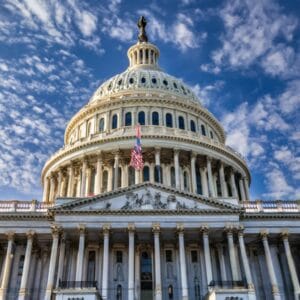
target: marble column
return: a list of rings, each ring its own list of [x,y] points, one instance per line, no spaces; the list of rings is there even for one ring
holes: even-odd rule
[[[227,281],[226,264],[225,265],[224,251],[223,246],[222,244],[218,244],[217,246],[218,258],[220,267],[221,279],[223,281]]]
[[[125,162],[122,167],[121,186],[123,188],[128,186],[128,166]]]
[[[140,252],[138,246],[135,251],[135,300],[139,300],[140,298]]]
[[[223,162],[220,163],[219,174],[220,179],[221,191],[222,197],[228,197],[227,187],[226,184],[224,171],[224,167]]]
[[[249,182],[247,177],[243,177],[244,188],[245,192],[246,200],[250,200],[249,186]]]
[[[262,241],[265,253],[267,267],[271,284],[272,291],[273,297],[274,300],[280,300],[281,298],[279,292],[279,290],[276,276],[274,266],[273,264],[270,250],[267,235],[268,237],[268,233],[266,231],[262,231],[261,233]]]
[[[55,179],[54,174],[51,174],[50,179],[50,185],[49,200],[47,201],[52,202],[53,202],[55,197],[54,193],[55,191]]]
[[[141,170],[139,170],[135,169],[135,184],[139,184],[141,182],[140,178],[141,180]]]
[[[203,245],[204,251],[205,267],[206,271],[207,285],[209,285],[213,279],[212,272],[211,257],[210,253],[209,236],[208,226],[205,225],[201,227],[201,231],[203,236]]]
[[[230,176],[230,182],[232,193],[232,197],[233,197],[237,199],[238,199],[238,195],[236,186],[235,179],[234,171],[232,170],[231,169]]]
[[[102,191],[102,181],[103,163],[102,157],[101,153],[100,153],[97,159],[97,165],[95,185],[95,194],[97,195],[101,193]]]
[[[215,192],[213,181],[212,169],[211,164],[212,158],[208,157],[207,158],[207,165],[208,179],[209,195],[209,196],[214,197],[216,197]]]
[[[93,170],[92,167],[88,167],[90,168],[87,168],[86,174],[87,178],[86,176],[86,182],[85,195],[88,196],[89,196],[91,189],[91,178]]]
[[[59,229],[57,226],[53,226],[52,229],[52,239],[53,237],[51,252],[49,267],[47,285],[46,287],[45,300],[51,300],[52,291],[54,286],[54,279],[56,266],[57,256],[58,247],[59,237]]]
[[[197,155],[196,153],[192,153],[191,158],[191,170],[192,186],[192,191],[193,193],[197,193],[197,187],[196,170],[196,161]]]
[[[208,185],[206,171],[206,169],[201,167],[200,170],[201,179],[202,195],[207,197],[209,196]]]
[[[108,298],[108,288],[109,268],[109,234],[110,226],[107,224],[103,226],[103,263],[102,282],[102,298],[105,300],[109,299]]]
[[[134,290],[135,286],[134,281],[134,261],[135,243],[134,238],[135,232],[135,228],[133,224],[129,224],[128,227],[129,240],[128,259],[128,300],[134,300]]]
[[[74,167],[72,163],[68,169],[69,176],[67,192],[67,197],[73,197],[73,193],[74,179]]]
[[[59,281],[62,280],[63,280],[63,273],[65,257],[65,248],[66,246],[65,239],[64,235],[62,235],[60,244],[59,255],[58,267],[57,274],[57,279],[56,284],[57,288],[59,285]]]
[[[246,199],[246,197],[244,187],[243,180],[241,177],[239,180],[239,186],[241,197],[241,201],[245,201]]]
[[[254,286],[253,282],[250,268],[249,263],[248,257],[246,251],[244,240],[244,234],[243,229],[240,229],[238,234],[239,242],[239,246],[241,255],[241,259],[243,264],[243,267],[245,274],[248,289],[254,290]]]
[[[84,158],[82,163],[81,176],[82,174],[81,179],[81,185],[80,196],[83,197],[87,195],[85,195],[86,189],[86,177],[87,165],[88,163],[86,158]]]
[[[48,202],[49,200],[49,178],[45,176],[44,180],[43,195],[43,202]]]
[[[177,189],[180,189],[180,172],[179,155],[180,151],[178,149],[174,149],[174,160],[175,176],[175,185]]]
[[[80,223],[78,230],[79,228],[79,243],[77,257],[76,270],[76,274],[75,281],[82,281],[83,267],[84,256],[85,244],[85,226],[81,224]]]
[[[161,172],[161,166],[160,157],[161,149],[158,147],[156,147],[155,150],[155,167],[157,171],[158,177],[158,182],[161,183],[162,183]]]
[[[287,260],[288,265],[292,283],[293,285],[295,299],[298,299],[300,295],[300,288],[299,281],[296,270],[294,260],[292,255],[288,238],[288,232],[284,232],[281,234],[282,240],[284,245],[285,253]]]
[[[118,188],[119,176],[119,160],[120,156],[118,151],[116,154],[115,152],[114,161],[114,182],[113,187],[114,189]]]
[[[162,300],[162,290],[161,271],[160,252],[160,225],[158,224],[153,224],[152,228],[154,235],[154,244],[155,264],[155,269],[154,267],[155,273],[155,300]]]
[[[57,182],[58,180],[57,189],[56,197],[60,197],[61,195],[61,188],[62,184],[63,174],[61,169],[59,169],[58,173]]]
[[[180,262],[181,282],[181,299],[186,300],[188,299],[188,285],[187,278],[186,259],[185,254],[184,235],[184,230],[183,226],[179,224],[178,226],[177,224],[177,230],[179,242],[179,256]]]
[[[237,259],[235,251],[234,243],[233,238],[233,228],[230,226],[229,226],[225,228],[226,234],[227,232],[227,237],[229,253],[230,264],[232,276],[232,280],[234,281],[238,281],[239,280],[238,275],[237,264],[236,259]]]
[[[4,269],[3,273],[2,278],[0,293],[0,299],[6,299],[6,296],[9,283],[9,280],[11,272],[11,267],[13,259],[13,250],[14,236],[14,232],[8,232],[7,235],[8,242],[7,247],[6,255],[4,265]]]
[[[24,262],[22,274],[20,287],[19,291],[19,295],[18,299],[20,300],[24,300],[27,299],[28,286],[29,270],[31,262],[32,247],[33,243],[34,233],[33,231],[29,231],[28,233],[27,231],[27,244],[25,253],[25,257]]]

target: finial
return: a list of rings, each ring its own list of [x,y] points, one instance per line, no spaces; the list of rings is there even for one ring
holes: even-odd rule
[[[148,38],[146,33],[145,28],[147,24],[147,22],[144,16],[141,16],[138,21],[137,25],[139,29],[138,41],[141,42],[148,42]]]

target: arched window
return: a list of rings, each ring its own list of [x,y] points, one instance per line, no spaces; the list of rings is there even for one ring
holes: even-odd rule
[[[117,186],[115,187],[114,185],[114,188],[116,188],[121,187],[121,182],[122,170],[120,166],[118,169],[118,179]],[[115,170],[114,168],[113,177],[113,185],[115,181]]]
[[[196,132],[196,128],[195,123],[192,119],[190,122],[190,128],[192,132]]]
[[[153,112],[152,115],[152,125],[159,125],[159,113],[157,112]]]
[[[96,255],[95,251],[89,251],[88,254],[87,274],[87,281],[89,282],[93,282],[95,279],[95,273],[96,259]]]
[[[96,171],[97,170],[93,169],[91,175],[91,180],[89,190],[89,195],[94,195],[94,189],[96,178]]]
[[[132,124],[132,113],[131,112],[127,112],[125,115],[125,126],[131,126]]]
[[[180,129],[185,129],[185,125],[184,118],[181,116],[179,116],[178,120],[178,124]]]
[[[214,137],[213,133],[214,132],[210,131],[210,136],[212,140]]]
[[[128,186],[134,185],[135,183],[135,170],[134,168],[130,166],[128,169]]]
[[[141,125],[145,125],[145,112],[144,111],[140,111],[138,114],[138,123]]]
[[[104,130],[104,124],[105,126],[104,118],[101,118],[99,122],[99,132],[103,132]]]
[[[106,192],[108,188],[108,172],[109,171],[105,170],[103,172],[102,184],[103,192]]]
[[[160,183],[162,183],[162,170],[161,166],[156,165],[154,171],[154,178],[155,182]]]
[[[145,182],[150,180],[150,171],[149,166],[144,166],[143,171],[143,181]]]
[[[166,125],[167,127],[171,127],[172,129],[173,125],[172,114],[171,113],[167,113],[166,116]]]
[[[183,181],[184,189],[185,191],[189,191],[190,190],[189,183],[189,177],[187,171],[184,171],[183,176]]]
[[[122,285],[119,284],[117,287],[116,296],[116,300],[122,300]]]
[[[112,129],[116,129],[118,126],[118,118],[117,114],[114,114],[112,118],[112,127],[111,125]]]
[[[176,186],[175,173],[175,168],[172,166],[170,169],[171,186],[174,187]]]
[[[206,130],[204,125],[202,123],[201,128],[201,132],[203,136],[206,136]]]

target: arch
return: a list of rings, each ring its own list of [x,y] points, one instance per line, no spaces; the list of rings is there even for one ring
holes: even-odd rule
[[[144,166],[143,171],[143,182],[151,181],[150,180],[150,170],[149,166]]]
[[[175,171],[175,170],[174,166],[171,166],[170,171],[171,186],[174,187],[176,186]]]
[[[103,192],[106,192],[108,189],[108,171],[106,170],[103,171],[102,182],[102,186]]]
[[[156,112],[152,112],[152,125],[159,125],[159,113],[155,111]]]
[[[138,114],[138,123],[141,125],[145,125],[145,112],[144,111],[140,111]]]
[[[131,112],[127,112],[125,115],[125,126],[131,126],[132,124],[132,113]]]
[[[194,120],[191,120],[190,123],[190,129],[192,132],[196,132],[196,126]]]
[[[103,132],[104,130],[105,122],[104,118],[100,118],[99,123],[99,132]]]
[[[201,132],[203,136],[206,136],[206,130],[204,125],[202,123],[201,128]]]
[[[134,185],[135,183],[135,169],[131,166],[129,166],[128,171],[128,186]]]
[[[112,118],[112,122],[111,127],[112,129],[116,129],[118,126],[118,115],[116,114],[114,114]]]
[[[185,130],[183,129],[185,129],[185,125],[184,118],[181,116],[179,116],[178,119],[178,125],[179,129]]]
[[[183,186],[185,191],[190,191],[190,186],[189,175],[187,171],[184,171],[183,174]]]
[[[165,117],[166,119],[166,127],[168,127],[172,128],[173,126],[173,117],[171,113],[167,113]]]

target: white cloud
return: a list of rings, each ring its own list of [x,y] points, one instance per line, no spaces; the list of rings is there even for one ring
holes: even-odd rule
[[[279,96],[279,104],[282,111],[286,114],[292,114],[290,113],[298,114],[298,121],[299,119],[300,98],[300,79],[298,79],[292,81],[288,83],[287,87],[283,93]]]

